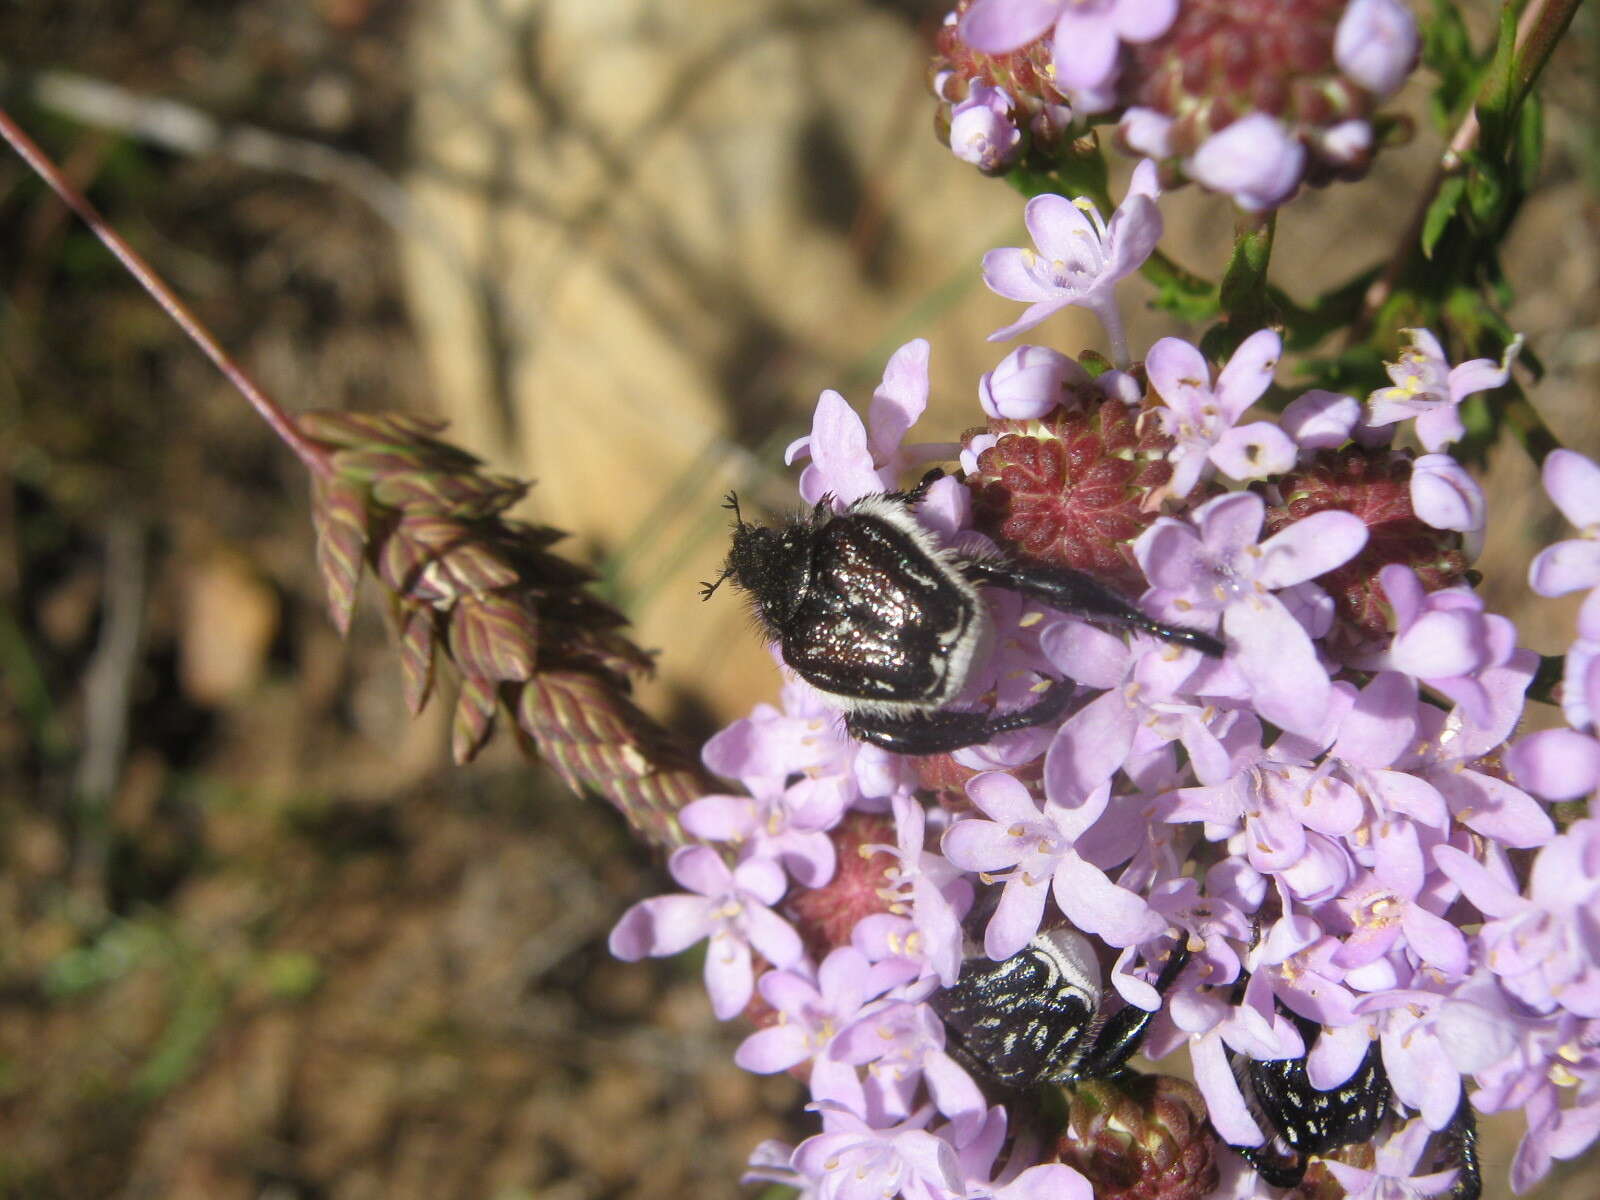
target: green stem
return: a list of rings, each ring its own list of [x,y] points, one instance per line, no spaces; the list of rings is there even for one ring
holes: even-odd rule
[[[1487,74],[1435,168],[1431,182],[1421,193],[1414,214],[1382,274],[1370,285],[1355,320],[1350,325],[1347,344],[1355,346],[1370,336],[1375,317],[1421,254],[1421,236],[1429,212],[1444,183],[1464,169],[1464,157],[1476,146],[1482,132],[1478,109],[1502,107],[1508,121],[1528,96],[1582,0],[1531,0],[1518,21],[1509,79],[1492,70]],[[1509,105],[1504,103],[1509,88]]]

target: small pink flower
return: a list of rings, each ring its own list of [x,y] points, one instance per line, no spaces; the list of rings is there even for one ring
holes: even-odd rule
[[[1087,307],[1099,317],[1111,343],[1113,359],[1124,367],[1129,362],[1125,334],[1114,296],[1115,283],[1138,270],[1159,241],[1164,225],[1155,201],[1159,193],[1155,163],[1145,159],[1135,170],[1127,194],[1108,224],[1088,199],[1071,200],[1051,193],[1034,197],[1024,208],[1024,222],[1035,244],[1034,250],[1011,247],[989,251],[982,260],[985,283],[1000,296],[1030,303],[1020,319],[990,335],[990,340],[1003,340],[1025,332],[1066,306]]]
[[[1520,335],[1507,347],[1499,364],[1488,358],[1474,359],[1451,368],[1436,337],[1428,329],[1405,329],[1413,342],[1387,370],[1394,386],[1374,391],[1369,397],[1368,425],[1381,426],[1416,417],[1416,433],[1428,452],[1437,452],[1464,436],[1465,430],[1458,413],[1459,404],[1469,395],[1504,385],[1524,340]]]
[[[612,954],[623,961],[676,954],[705,937],[710,939],[705,962],[705,982],[717,1017],[727,1021],[746,1006],[753,992],[752,947],[777,967],[797,964],[804,951],[795,929],[770,910],[786,891],[783,870],[773,861],[753,858],[731,871],[714,849],[699,845],[680,847],[669,860],[669,872],[689,892],[645,899],[629,908],[612,931],[608,944]]]

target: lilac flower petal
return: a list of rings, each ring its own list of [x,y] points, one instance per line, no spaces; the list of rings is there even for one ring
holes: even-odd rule
[[[1453,403],[1431,408],[1418,414],[1415,423],[1416,433],[1424,448],[1431,453],[1440,452],[1447,446],[1462,439],[1466,431],[1457,407]]]
[[[1190,1052],[1195,1081],[1205,1098],[1211,1124],[1226,1143],[1242,1146],[1259,1146],[1266,1140],[1253,1118],[1241,1092],[1239,1083],[1226,1056],[1221,1037],[1207,1036],[1191,1041]]]
[[[1435,862],[1439,868],[1460,887],[1467,899],[1487,917],[1494,918],[1510,916],[1525,909],[1530,904],[1475,859],[1452,846],[1439,846],[1433,851]]]
[[[788,967],[799,961],[805,952],[798,934],[789,924],[771,910],[755,906],[748,906],[744,913],[749,943],[771,963],[780,967]]]
[[[955,1149],[950,1143],[936,1136],[918,1131],[909,1131],[896,1138],[896,1150],[926,1184],[941,1187],[950,1193],[959,1196],[964,1189],[963,1177]],[[874,1189],[870,1200],[880,1200],[882,1192]]]
[[[1471,674],[1482,660],[1481,622],[1470,612],[1433,610],[1426,613],[1395,639],[1390,661],[1394,667],[1421,679],[1447,679]]]
[[[1265,113],[1253,112],[1235,121],[1205,140],[1186,164],[1189,175],[1209,189],[1231,195],[1239,206],[1249,211],[1258,211],[1276,206],[1288,198],[1298,186],[1304,170],[1305,151],[1280,120]]]
[[[1313,1087],[1321,1091],[1329,1091],[1342,1084],[1351,1077],[1362,1062],[1371,1045],[1369,1029],[1365,1023],[1359,1022],[1348,1025],[1325,1029],[1317,1038],[1306,1058],[1307,1077]]]
[[[1414,463],[1410,491],[1413,508],[1419,518],[1435,528],[1468,532],[1483,529],[1486,516],[1486,503],[1482,489],[1462,465],[1446,454],[1420,456]]]
[[[899,347],[888,360],[880,385],[874,392],[869,408],[867,425],[869,429],[868,443],[872,462],[887,462],[891,460],[907,432],[926,409],[929,395],[929,376],[930,344],[926,339],[916,338]]]
[[[1044,815],[1061,841],[1071,844],[1098,821],[1108,806],[1110,795],[1109,785],[1103,784],[1085,794],[1050,798],[1046,802]]]
[[[754,803],[750,797],[729,795],[709,795],[692,802],[680,811],[680,821],[685,831],[698,838],[713,841],[730,841],[744,838],[754,826]]]
[[[1281,604],[1264,602],[1230,606],[1225,615],[1223,628],[1235,644],[1234,664],[1250,683],[1254,706],[1263,718],[1288,731],[1313,736],[1321,730],[1333,694],[1329,681],[1305,632]]]
[[[1115,25],[1121,40],[1138,43],[1150,41],[1166,33],[1176,17],[1178,6],[1177,0],[1119,0],[1115,7]]]
[[[1127,757],[1138,728],[1137,714],[1119,691],[1107,691],[1071,717],[1056,734],[1045,757],[1046,795],[1058,802],[1085,796],[1111,779]]]
[[[1300,795],[1289,803],[1296,806],[1295,815],[1307,827],[1331,836],[1342,837],[1353,833],[1361,823],[1365,810],[1359,793],[1347,782],[1325,775],[1306,780]],[[1389,863],[1390,875],[1400,875],[1399,871]],[[1420,864],[1417,877],[1420,883]]]
[[[1231,424],[1269,388],[1282,351],[1281,337],[1273,330],[1261,329],[1240,344],[1218,377],[1215,391],[1221,410]]]
[[[866,428],[861,419],[839,393],[830,389],[821,393],[813,420],[813,431],[809,445],[813,464],[828,482],[835,501],[842,504],[884,489],[873,467]]]
[[[1584,637],[1569,648],[1565,661],[1562,708],[1569,725],[1578,730],[1594,730],[1600,723],[1600,641],[1591,641]],[[1600,601],[1600,589],[1589,598],[1593,601]]]
[[[1508,1058],[1517,1045],[1517,1029],[1513,1021],[1507,1021],[1504,1011],[1464,1000],[1444,1004],[1434,1020],[1434,1033],[1450,1061],[1451,1068],[1459,1075],[1475,1075]]]
[[[1006,54],[1036,39],[1053,25],[1060,11],[1061,0],[976,0],[960,21],[959,36],[968,46],[987,54]]]
[[[1353,514],[1340,511],[1325,511],[1312,514],[1288,525],[1262,543],[1263,563],[1256,578],[1262,586],[1275,589],[1310,580],[1336,568],[1357,555],[1366,544],[1368,532],[1365,522]]]
[[[1166,337],[1156,342],[1147,353],[1145,361],[1146,372],[1152,386],[1172,410],[1192,420],[1200,418],[1202,406],[1210,401],[1210,368],[1197,348],[1180,338]]]
[[[658,897],[639,902],[626,911],[610,934],[608,946],[613,956],[624,961],[636,961],[647,956],[665,956],[675,954],[707,936],[712,927],[707,900],[700,896],[677,894]]]
[[[1568,539],[1545,548],[1537,555],[1530,566],[1529,577],[1530,586],[1539,595],[1553,597],[1584,589],[1600,586],[1600,539]]]
[[[1118,135],[1133,151],[1149,156],[1145,161],[1169,158],[1173,153],[1171,135],[1174,119],[1154,109],[1134,106],[1126,109],[1119,124]]]
[[[1063,294],[1030,305],[1018,320],[987,335],[987,340],[993,342],[1004,341],[1033,328],[1056,313],[1072,305],[1077,298],[1070,294]],[[988,256],[985,255],[985,277],[987,281],[987,270]]]
[[[1336,29],[1334,48],[1335,60],[1342,72],[1382,100],[1397,91],[1415,64],[1418,51],[1418,33],[1413,15],[1397,0],[1351,0]]]
[[[1329,449],[1338,447],[1349,439],[1361,416],[1361,403],[1353,397],[1321,389],[1314,389],[1304,393],[1286,406],[1279,418],[1279,425],[1301,446],[1308,449]]]
[[[1156,201],[1161,195],[1160,172],[1156,162],[1149,157],[1144,157],[1135,167],[1130,177],[1126,197],[1142,196]],[[1168,0],[1144,0],[1146,7],[1157,8],[1168,2]]]
[[[1542,482],[1547,493],[1571,525],[1581,530],[1600,524],[1600,465],[1580,454],[1563,448],[1551,452],[1545,460],[1542,470]]]
[[[983,814],[1002,825],[1038,823],[1041,819],[1040,809],[1025,786],[1013,776],[1001,771],[993,771],[974,776],[967,784],[967,795]]]
[[[1180,594],[1189,589],[1196,578],[1202,578],[1209,567],[1206,546],[1193,527],[1174,518],[1160,517],[1135,540],[1134,555],[1152,586]]]
[[[1460,768],[1430,772],[1430,780],[1447,801],[1456,818],[1469,828],[1509,848],[1529,848],[1543,844],[1553,836],[1554,827],[1543,807],[1520,788],[1484,773]]]
[[[747,1037],[736,1050],[733,1061],[742,1069],[759,1074],[771,1074],[787,1070],[811,1057],[811,1048],[805,1030],[796,1024],[784,1023],[759,1030]]]
[[[1428,912],[1416,904],[1407,905],[1402,921],[1402,927],[1409,946],[1421,959],[1449,976],[1459,976],[1466,972],[1470,960],[1466,939],[1458,928],[1447,920]]]
[[[782,869],[770,861],[761,859],[747,859],[736,867],[732,874],[732,884],[758,898],[763,904],[770,905],[781,899],[788,887]]]
[[[1203,541],[1213,554],[1226,555],[1242,552],[1256,544],[1265,514],[1265,504],[1254,492],[1233,492],[1206,502],[1193,512],[1192,518],[1200,530]]]
[[[1410,568],[1400,564],[1388,564],[1379,571],[1379,582],[1395,613],[1397,628],[1404,630],[1416,620],[1425,602],[1425,594],[1419,579]]]
[[[1051,349],[1033,345],[1021,345],[1012,350],[993,370],[981,377],[979,385],[980,403],[989,416],[1025,420],[1041,417],[1061,404],[1069,386],[1090,386],[1090,381],[1086,371],[1070,358]]]
[[[1140,268],[1159,242],[1164,230],[1164,220],[1153,196],[1130,193],[1114,213],[1108,226],[1108,237],[1111,251],[1108,264],[1113,281],[1127,276]]]
[[[674,852],[669,861],[669,871],[677,882],[690,890],[705,896],[718,895],[733,887],[733,876],[718,852],[707,846],[685,846]]]
[[[1341,723],[1338,739],[1330,752],[1332,756],[1376,768],[1393,764],[1414,740],[1418,697],[1416,680],[1397,671],[1382,671],[1357,694],[1354,706]]]
[[[1507,756],[1507,764],[1514,778],[1525,787],[1550,801],[1570,800],[1589,794],[1600,784],[1600,741],[1570,729],[1550,729],[1527,735],[1512,746]]]
[[[1003,247],[986,252],[982,260],[982,273],[985,284],[993,291],[1004,298],[1021,301],[1039,301],[1044,292],[1032,268],[1038,257],[1035,252],[1014,247]]]
[[[1126,676],[1131,656],[1128,644],[1122,637],[1076,620],[1068,619],[1053,622],[1040,637],[1040,648],[1056,668],[1071,678],[1094,688],[1109,689],[1120,685]]]
[[[1052,1162],[1029,1167],[1012,1181],[994,1190],[994,1200],[1094,1200],[1092,1184],[1085,1177],[1064,1163]]]
[[[1461,1071],[1450,1059],[1443,1046],[1437,1039],[1418,1032],[1413,1028],[1402,1034],[1385,1032],[1382,1043],[1385,1067],[1396,1094],[1401,1100],[1417,1109],[1428,1127],[1442,1130],[1450,1121],[1458,1105],[1461,1091]]]
[[[1012,834],[1006,824],[994,821],[969,819],[954,822],[945,832],[941,840],[941,851],[952,864],[965,871],[995,873],[1017,863],[1023,851],[1019,838]]]
[[[936,1052],[927,1055],[922,1062],[923,1079],[938,1110],[952,1119],[952,1134],[958,1146],[965,1144],[981,1127],[987,1106],[982,1092],[970,1076],[948,1054]]]
[[[1081,258],[1086,245],[1093,245],[1098,239],[1094,225],[1079,204],[1061,195],[1046,193],[1031,198],[1024,208],[1024,223],[1037,248],[1036,258],[1041,257],[1050,262],[1072,262]],[[1034,296],[1017,296],[1013,299],[1039,298],[1042,288],[1034,275]]]
[[[1293,467],[1297,457],[1297,444],[1276,424],[1268,420],[1235,427],[1222,434],[1210,454],[1211,461],[1229,477],[1239,480],[1251,480],[1283,473]]]
[[[1576,626],[1580,638],[1600,644],[1600,588],[1598,588],[1585,599],[1580,608]]]
[[[747,944],[732,937],[713,937],[707,949],[704,971],[704,980],[712,1005],[714,1015],[720,1020],[728,1020],[740,1013],[749,1001],[753,991],[753,971],[750,949]]]
[[[1522,335],[1518,335],[1512,343],[1507,346],[1500,361],[1488,358],[1479,358],[1458,364],[1449,371],[1447,378],[1449,397],[1454,407],[1467,396],[1478,392],[1503,386],[1510,375],[1510,365],[1517,358],[1523,343]]]
[[[1062,9],[1056,24],[1053,45],[1053,60],[1059,85],[1069,90],[1098,88],[1112,79],[1116,71],[1119,42],[1115,28],[1098,12],[1088,12],[1080,15],[1076,4],[1067,4]]]
[[[1166,926],[1165,920],[1137,893],[1113,884],[1104,873],[1073,854],[1067,854],[1056,870],[1052,890],[1058,906],[1077,928],[1100,937],[1111,946],[1120,948],[1149,940],[1160,935]]]
[[[1392,813],[1409,818],[1432,829],[1443,829],[1450,817],[1449,808],[1439,790],[1425,780],[1403,771],[1373,770],[1369,777],[1370,792]]]
[[[985,930],[984,943],[985,952],[995,961],[1001,961],[1019,952],[1037,932],[1042,918],[1049,880],[1045,878],[1032,879],[1020,872],[1007,881],[994,914]]]
[[[757,983],[757,989],[768,1003],[779,1011],[798,1012],[807,1007],[819,1004],[821,999],[818,989],[811,981],[791,971],[783,970],[772,970],[764,973]]]
[[[989,173],[1004,170],[1014,159],[1021,148],[1022,134],[1012,115],[1010,99],[1004,90],[973,82],[967,98],[955,106],[951,113],[948,134],[950,149],[957,158]]]

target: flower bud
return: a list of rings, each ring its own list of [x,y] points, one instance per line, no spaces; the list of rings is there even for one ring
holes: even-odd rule
[[[1069,357],[1048,348],[1022,344],[1001,360],[994,370],[982,376],[979,383],[979,401],[989,417],[1017,420],[1029,420],[1042,417],[1066,401],[1068,387],[1088,386],[1091,382],[1087,372]]]
[[[959,158],[991,173],[1002,171],[1014,161],[1020,149],[1022,135],[1013,118],[1011,102],[1005,91],[976,81],[970,88],[966,98],[951,110],[949,135],[951,150]]]
[[[1070,1092],[1068,1125],[1058,1144],[1059,1158],[1091,1180],[1097,1200],[1199,1200],[1210,1195],[1217,1186],[1216,1140],[1207,1123],[1205,1105],[1196,1087],[1180,1079],[1155,1075],[1129,1075],[1118,1081],[1085,1081]]]

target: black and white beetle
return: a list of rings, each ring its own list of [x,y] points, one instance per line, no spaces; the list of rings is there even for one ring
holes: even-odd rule
[[[969,558],[941,548],[910,510],[944,472],[934,469],[911,491],[868,494],[834,514],[827,496],[808,513],[773,529],[744,521],[731,492],[725,505],[735,513],[731,550],[721,575],[702,589],[706,599],[729,577],[751,595],[757,616],[779,644],[785,663],[842,710],[852,736],[895,752],[926,755],[986,742],[999,734],[1048,722],[1064,712],[1074,690],[1070,681],[1056,680],[1032,706],[1003,714],[939,710],[958,697],[987,651],[994,631],[977,586],[986,584],[1012,590],[1066,613],[1118,627],[1133,628],[1213,656],[1224,653],[1222,642],[1205,632],[1157,622],[1086,573],[1064,567],[1004,558]]]
[[[1285,1159],[1266,1147],[1232,1147],[1271,1187],[1296,1188],[1305,1176],[1310,1158],[1373,1139],[1390,1112],[1394,1098],[1382,1062],[1380,1044],[1374,1041],[1349,1080],[1324,1092],[1310,1084],[1304,1057],[1274,1060],[1234,1059],[1234,1068],[1255,1108],[1292,1153]],[[1456,1114],[1441,1135],[1458,1174],[1448,1200],[1480,1200],[1481,1174],[1477,1153],[1475,1114],[1464,1090]],[[1321,1032],[1316,1023],[1280,1008],[1300,1030],[1308,1052]]]
[[[977,952],[968,955],[956,984],[931,995],[929,1002],[945,1023],[955,1055],[1012,1089],[1025,1090],[1039,1084],[1116,1078],[1139,1047],[1155,1013],[1127,1004],[1106,1020],[1101,1013],[1101,971],[1093,948],[1083,936],[1066,927],[1038,933],[1022,951],[998,963]],[[1189,958],[1185,940],[1178,940],[1153,986],[1163,997]]]

